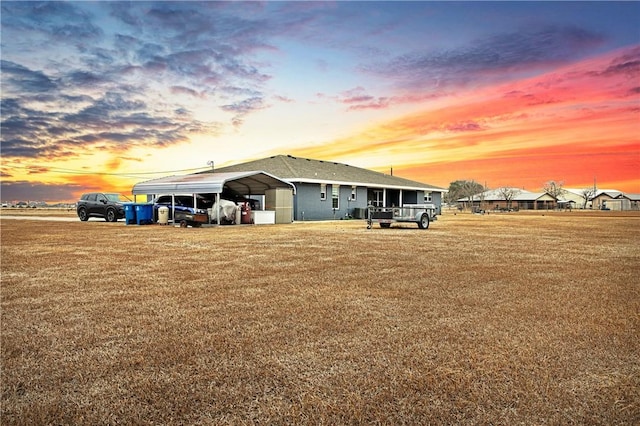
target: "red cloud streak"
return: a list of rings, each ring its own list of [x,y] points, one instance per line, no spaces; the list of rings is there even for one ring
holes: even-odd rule
[[[503,186],[519,187],[532,191],[539,191],[547,180],[563,181],[566,187],[581,188],[593,186],[594,178],[600,185],[630,193],[640,193],[640,144],[633,143],[628,145],[609,146],[602,150],[594,151],[588,147],[564,146],[526,149],[504,153],[498,157],[456,161],[450,161],[406,168],[394,167],[395,174],[426,182],[447,187],[450,182],[461,179],[473,179],[492,188]]]

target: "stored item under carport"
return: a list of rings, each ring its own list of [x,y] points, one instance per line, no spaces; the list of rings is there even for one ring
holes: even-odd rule
[[[175,211],[174,223],[179,223],[181,227],[185,227],[190,226],[195,227],[199,227],[203,224],[205,224],[208,222],[208,218],[207,214],[196,213],[192,213],[180,211]]]
[[[167,225],[169,220],[169,208],[166,206],[162,206],[158,208],[158,223],[161,225]]]
[[[420,229],[428,229],[430,221],[437,219],[435,206],[432,204],[406,204],[401,207],[379,207],[369,206],[367,213],[367,228],[371,229],[373,223],[378,222],[382,228],[389,228],[392,223],[405,222],[416,223]]]
[[[251,208],[248,202],[244,202],[240,207],[241,220],[241,224],[252,224]]]

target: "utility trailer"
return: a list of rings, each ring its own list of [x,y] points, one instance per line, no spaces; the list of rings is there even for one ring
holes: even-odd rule
[[[430,222],[437,219],[435,205],[431,204],[406,204],[401,207],[379,207],[369,206],[367,214],[367,229],[371,229],[374,222],[379,223],[381,228],[389,228],[392,223],[399,223],[403,222],[416,223],[420,229],[428,229]]]
[[[174,223],[179,223],[181,227],[185,228],[189,225],[193,227],[199,227],[208,222],[208,218],[207,214],[197,213],[193,213],[189,211],[180,211],[176,210]]]

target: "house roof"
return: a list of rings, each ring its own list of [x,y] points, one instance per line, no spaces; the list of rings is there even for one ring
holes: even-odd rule
[[[286,181],[294,183],[319,183],[392,188],[396,189],[423,190],[438,192],[446,192],[446,189],[432,185],[381,173],[336,162],[295,157],[290,155],[279,155],[217,169],[216,172],[235,172],[249,170],[263,170]],[[204,174],[212,172],[201,172]]]
[[[620,195],[616,198],[626,198],[630,200],[631,201],[640,201],[640,194],[635,194],[625,193]]]
[[[545,192],[525,192],[518,195],[514,197],[513,201],[536,201],[542,199],[552,200],[556,200],[556,198],[549,194]]]
[[[474,195],[472,200],[476,201],[483,200],[487,202],[502,201],[506,201],[504,194],[504,189],[510,190],[514,193],[512,200],[515,200],[517,195],[531,192],[518,188],[499,188],[485,191]],[[459,202],[469,202],[471,197],[465,197],[457,200]]]
[[[222,193],[225,186],[240,194],[249,195],[257,195],[264,194],[267,189],[286,188],[295,190],[295,186],[263,171],[245,171],[243,172],[235,172],[199,174],[194,174],[179,176],[172,176],[141,182],[134,185],[132,191],[133,195],[142,194],[213,193]]]
[[[613,198],[615,198],[621,195],[622,193],[621,191],[610,189],[603,189],[597,191],[593,198],[596,198],[604,195]]]

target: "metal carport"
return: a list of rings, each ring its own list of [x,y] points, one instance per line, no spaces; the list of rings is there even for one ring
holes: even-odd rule
[[[177,176],[172,176],[155,179],[134,184],[132,191],[132,195],[166,194],[164,195],[187,194],[211,194],[216,194],[216,202],[220,202],[220,195],[225,187],[242,195],[265,195],[266,191],[270,189],[284,188],[291,189],[295,195],[295,185],[263,171],[249,171],[245,172],[205,173]],[[216,217],[218,224],[220,218]]]

